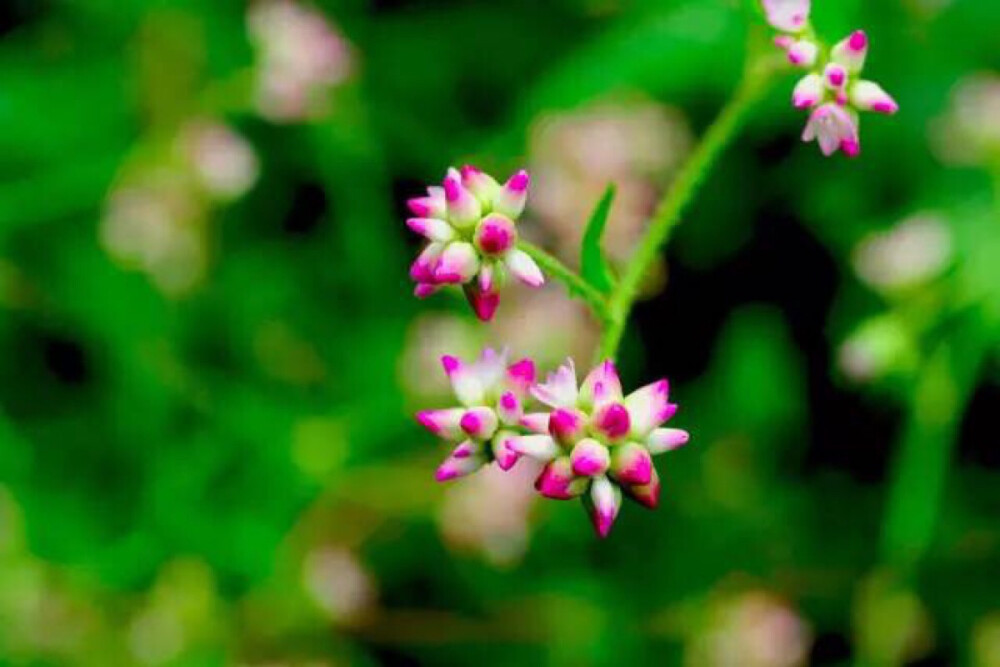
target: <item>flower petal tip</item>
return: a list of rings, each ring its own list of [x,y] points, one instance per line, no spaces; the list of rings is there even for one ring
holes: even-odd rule
[[[525,192],[529,188],[530,182],[530,177],[527,171],[522,169],[511,176],[506,185],[507,188],[514,192]]]
[[[450,375],[458,370],[462,364],[458,358],[451,355],[443,355],[441,358],[441,363],[446,374]]]
[[[463,287],[467,300],[471,307],[477,319],[483,322],[488,322],[492,320],[499,306],[500,300],[500,295],[498,291],[484,291],[478,285],[466,284]]]
[[[472,456],[461,458],[450,456],[438,467],[435,473],[435,480],[439,482],[445,482],[465,476],[479,469],[482,465],[484,461],[478,456]]]
[[[853,32],[848,39],[848,48],[856,52],[865,50],[868,45],[868,40],[866,32],[860,29]]]

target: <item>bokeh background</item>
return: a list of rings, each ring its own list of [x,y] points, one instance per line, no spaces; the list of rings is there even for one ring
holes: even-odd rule
[[[438,354],[474,355],[485,344],[504,344],[550,368],[570,353],[584,365],[596,340],[595,324],[559,287],[509,290],[494,325],[476,324],[458,294],[413,300],[406,270],[419,244],[406,230],[404,202],[455,164],[470,161],[502,177],[525,165],[535,178],[522,233],[574,265],[586,215],[611,181],[619,186],[606,241],[614,262],[625,261],[653,206],[738,80],[749,34],[768,34],[754,3],[720,0],[367,0],[323,1],[5,0],[0,5],[0,665],[459,665],[1000,665],[1000,11],[994,0],[815,0],[814,23],[829,43],[862,26],[873,40],[866,73],[895,95],[903,110],[895,118],[865,117],[860,159],[825,159],[797,139],[805,118],[788,105],[793,73],[780,77],[706,183],[649,283],[626,339],[620,366],[631,387],[667,375],[693,443],[658,460],[666,490],[657,513],[627,503],[609,540],[597,541],[578,503],[537,502],[527,462],[508,475],[486,472],[443,487],[431,479],[445,448],[414,424],[412,412],[450,402]]]

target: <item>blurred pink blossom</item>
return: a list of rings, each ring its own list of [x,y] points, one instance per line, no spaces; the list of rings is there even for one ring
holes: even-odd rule
[[[888,231],[872,234],[857,247],[853,256],[854,268],[861,279],[869,285],[880,290],[895,290],[918,286],[940,275],[949,265],[953,258],[953,246],[951,230],[944,219],[932,213],[920,213],[904,220]]]
[[[260,168],[258,157],[252,146],[246,139],[226,125],[215,121],[200,120],[189,123],[181,132],[179,138],[179,148],[202,186],[209,195],[222,200],[235,199],[245,194],[256,182]]]
[[[935,151],[946,161],[958,164],[995,164],[1000,158],[1000,72],[980,72],[972,75],[958,82],[952,90],[951,103],[945,115],[936,121],[932,128]]]
[[[692,639],[685,656],[685,665],[711,665],[715,667],[795,667],[806,664],[809,649],[812,642],[812,633],[808,625],[789,603],[767,591],[753,590],[713,603],[707,627],[702,627]]]
[[[344,82],[352,74],[353,58],[349,45],[332,24],[318,10],[292,0],[261,0],[252,5],[248,17],[249,35],[258,53],[256,101],[260,113],[270,120],[287,122],[301,120],[321,115],[327,111],[329,94],[332,88]]]
[[[108,253],[126,266],[145,273],[160,290],[171,297],[183,295],[200,283],[207,269],[207,248],[203,230],[205,211],[197,193],[192,191],[183,172],[169,166],[164,166],[126,175],[124,181],[113,189],[107,200],[100,228],[100,239]]]
[[[313,600],[331,620],[338,622],[351,622],[360,619],[374,607],[376,596],[375,584],[370,574],[354,553],[344,548],[327,546],[316,549],[308,553],[304,559],[302,576],[304,588]]]
[[[612,183],[617,184],[617,193],[605,234],[605,248],[613,260],[624,261],[637,241],[656,204],[660,190],[669,174],[679,165],[690,150],[692,139],[686,121],[678,111],[650,102],[599,103],[582,109],[542,118],[533,129],[530,148],[531,168],[536,185],[529,211],[537,223],[531,232],[552,244],[557,254],[572,264],[576,263],[583,231],[588,217],[607,186]]]
[[[450,487],[441,506],[438,521],[444,537],[454,548],[478,552],[489,562],[496,566],[511,566],[518,562],[527,550],[530,532],[529,518],[537,499],[533,484],[543,465],[530,459],[522,459],[509,471],[503,471],[494,465],[485,469],[479,474],[463,478]]]

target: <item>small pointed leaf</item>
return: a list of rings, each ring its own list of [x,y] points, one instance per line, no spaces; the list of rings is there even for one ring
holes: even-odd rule
[[[601,243],[612,203],[616,193],[615,185],[610,183],[593,211],[588,222],[582,242],[581,255],[581,273],[584,279],[603,292],[609,292],[613,284],[612,274],[601,248]]]

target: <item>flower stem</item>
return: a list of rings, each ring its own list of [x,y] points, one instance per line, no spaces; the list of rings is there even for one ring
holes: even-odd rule
[[[958,438],[960,422],[996,335],[997,327],[980,317],[968,317],[930,354],[916,378],[907,421],[892,470],[890,487],[882,525],[881,545],[882,561],[905,575],[911,575],[930,546],[937,526],[953,448]]]
[[[581,297],[588,304],[596,318],[606,323],[609,319],[608,302],[606,296],[558,259],[540,248],[528,242],[522,241],[518,243],[518,247],[532,257],[544,272],[562,281],[570,292]]]
[[[773,58],[756,58],[749,61],[740,84],[732,97],[706,132],[692,155],[659,203],[647,230],[633,254],[609,300],[608,325],[605,330],[597,352],[598,360],[614,358],[618,351],[629,315],[644,278],[685,211],[707,176],[710,169],[734,137],[747,113],[764,94],[773,78]]]

